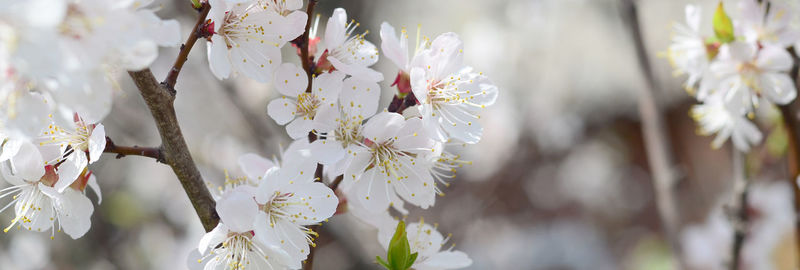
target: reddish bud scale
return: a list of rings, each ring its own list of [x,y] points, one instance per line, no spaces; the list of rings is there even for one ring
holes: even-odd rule
[[[409,75],[401,71],[397,75],[395,80],[392,84],[391,86],[397,86],[399,92],[405,94],[412,92],[412,89],[410,83],[410,79]]]

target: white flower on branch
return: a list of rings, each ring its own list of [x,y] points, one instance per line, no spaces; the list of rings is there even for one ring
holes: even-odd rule
[[[228,190],[217,203],[216,210],[220,217],[220,223],[211,231],[205,234],[200,240],[197,252],[190,255],[191,261],[188,262],[190,269],[294,269],[299,268],[299,261],[295,264],[286,252],[276,245],[262,242],[255,237],[253,231],[253,221],[259,208],[253,199],[253,187],[244,185]]]
[[[311,249],[308,245],[315,246],[313,239],[318,234],[306,226],[319,224],[334,215],[338,205],[338,199],[334,192],[323,183],[314,181],[315,164],[302,161],[285,160],[282,168],[273,168],[267,171],[256,192],[255,199],[259,207],[255,222],[255,235],[265,243],[274,243],[287,252],[292,258],[298,262],[305,260]],[[307,164],[313,166],[303,166]]]
[[[80,174],[85,170],[87,166],[99,160],[105,148],[106,144],[105,130],[103,125],[99,123],[91,124],[86,123],[81,117],[75,114],[73,122],[69,122],[70,126],[66,129],[55,124],[51,124],[46,132],[40,145],[56,145],[60,148],[60,153],[59,157],[52,161],[48,161],[48,164],[53,164],[57,166],[57,171],[60,181],[54,186],[58,191],[62,192],[77,179]]]
[[[466,253],[452,249],[456,246],[453,245],[443,250],[442,249],[451,236],[443,237],[441,233],[437,231],[436,225],[432,226],[422,220],[419,222],[408,224],[406,228],[406,234],[410,247],[411,253],[418,253],[417,258],[411,268],[418,270],[437,270],[458,269],[468,267],[472,265],[472,261]],[[391,239],[395,231],[398,221],[394,221],[382,225],[379,229],[378,239],[382,246],[387,250]]]
[[[364,138],[362,132],[363,127],[362,123],[376,113],[381,89],[377,83],[354,77],[350,77],[344,80],[342,90],[338,98],[338,110],[329,113],[319,114],[317,118],[320,123],[316,128],[317,132],[327,133],[311,144],[311,153],[320,163],[326,165],[326,171],[330,174],[335,176],[342,175],[346,167],[353,159],[353,155],[345,155],[349,150],[351,154],[354,147],[363,146]]]
[[[419,45],[416,49],[412,59],[408,60],[407,43],[407,35],[403,29],[399,41],[395,36],[394,29],[391,25],[384,23],[381,30],[384,51],[397,65],[401,70],[395,83],[403,90],[403,85],[410,85],[417,100],[421,106],[420,111],[426,127],[434,138],[443,142],[452,139],[467,143],[476,143],[480,140],[482,133],[482,128],[479,122],[481,109],[494,104],[498,94],[498,90],[487,77],[467,66],[463,65],[463,44],[457,35],[453,33],[446,33],[439,36],[430,43],[417,41]],[[405,72],[409,73],[410,79],[402,77]],[[405,82],[399,80],[411,80]]]
[[[689,76],[685,84],[686,89],[693,89],[707,72],[709,63],[709,58],[704,37],[700,34],[701,12],[701,8],[694,5],[687,5],[685,9],[686,17],[686,24],[673,24],[673,30],[672,43],[668,49],[667,54],[668,58],[675,69],[675,74],[678,75],[685,73]]]
[[[304,12],[295,11],[285,15],[275,10],[279,6],[271,1],[250,1],[232,4],[222,0],[210,0],[211,8],[205,30],[210,36],[208,47],[208,59],[212,73],[219,79],[229,78],[232,73],[239,72],[250,78],[260,82],[266,83],[271,81],[273,72],[281,62],[280,48],[287,42],[302,34],[307,16]]]
[[[739,2],[741,14],[741,21],[740,26],[743,35],[748,42],[787,48],[791,46],[800,39],[800,31],[792,27],[791,23],[797,13],[786,4],[778,1],[765,1],[763,4],[756,0],[743,0]]]
[[[402,212],[407,212],[403,208],[403,200],[425,209],[433,205],[438,191],[432,172],[435,161],[440,155],[442,149],[436,149],[436,143],[424,131],[421,119],[417,118],[406,119],[397,113],[382,112],[372,117],[363,128],[364,141],[355,146],[348,149],[348,153],[352,158],[345,170],[342,187],[352,200],[359,200],[356,204],[365,207],[371,212],[381,212],[386,210],[390,205]]]
[[[710,66],[711,76],[707,76],[703,80],[712,80],[714,86],[706,89],[701,88],[696,97],[703,102],[713,95],[718,95],[722,96],[727,106],[734,112],[751,112],[759,105],[759,101],[762,96],[772,103],[779,105],[787,104],[795,99],[797,92],[793,81],[788,73],[792,67],[793,61],[792,57],[785,48],[767,45],[760,46],[743,42],[733,42],[722,46],[716,59]]]
[[[740,151],[745,152],[749,151],[751,146],[760,143],[763,137],[756,125],[751,122],[740,113],[732,112],[721,99],[719,96],[708,100],[703,104],[693,106],[689,114],[699,123],[698,132],[703,135],[710,135],[716,133],[716,137],[711,144],[713,148],[718,148],[730,138],[736,148]]]
[[[308,81],[305,71],[301,68],[291,63],[283,63],[275,73],[275,87],[283,96],[270,102],[268,106],[268,114],[280,125],[288,124],[285,129],[291,138],[297,139],[307,135],[312,130],[319,130],[325,127],[322,119],[316,116],[328,115],[337,113],[337,100],[342,88],[343,81],[345,74],[337,71],[322,74],[314,77],[311,84],[311,92],[306,92]]]
[[[45,165],[42,155],[35,145],[31,143],[24,143],[18,153],[7,161],[0,163],[0,170],[6,181],[13,186],[0,190],[0,198],[12,196],[13,200],[0,211],[5,210],[13,204],[16,214],[11,224],[3,231],[7,232],[16,225],[22,228],[33,231],[45,231],[52,228],[51,237],[53,237],[55,230],[63,230],[74,239],[81,237],[88,231],[91,225],[90,217],[94,209],[91,202],[84,194],[86,186],[93,188],[99,197],[100,193],[95,176],[90,172],[85,170],[78,177],[77,181],[72,181],[61,193],[53,187],[61,182],[59,177],[55,172],[54,165]]]
[[[324,46],[322,55],[319,56],[319,60],[318,67],[328,70],[328,65],[332,65],[332,67],[343,72],[348,75],[369,81],[378,82],[383,80],[383,74],[369,68],[377,62],[379,58],[378,51],[375,45],[364,39],[368,31],[363,34],[355,34],[353,33],[360,24],[354,21],[347,22],[347,15],[345,10],[341,8],[337,8],[327,22],[326,28],[322,42]]]

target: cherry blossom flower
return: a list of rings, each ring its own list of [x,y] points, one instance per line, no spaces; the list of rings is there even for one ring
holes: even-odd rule
[[[699,100],[704,101],[708,99],[710,95],[721,95],[729,108],[735,112],[743,111],[750,112],[759,105],[759,99],[762,95],[770,102],[780,105],[784,105],[794,100],[797,94],[794,84],[788,73],[792,66],[793,60],[791,55],[784,48],[766,45],[759,49],[756,45],[740,42],[734,42],[722,46],[716,60],[712,62],[710,68],[712,77],[703,78],[713,80],[715,86],[709,90],[700,89],[697,96]]]
[[[259,241],[253,232],[253,223],[258,207],[253,200],[252,186],[240,186],[227,191],[217,203],[216,210],[220,217],[220,223],[211,231],[205,234],[201,239],[198,246],[198,254],[194,255],[200,258],[193,262],[189,262],[190,269],[213,269],[294,269],[299,268],[299,261],[293,262],[287,253],[275,245]]]
[[[325,47],[322,54],[319,58],[322,64],[317,64],[320,66],[325,66],[324,62],[327,61],[337,70],[341,71],[348,75],[375,82],[383,81],[383,75],[369,67],[375,64],[379,59],[377,47],[363,37],[369,32],[362,34],[352,34],[360,24],[353,21],[348,22],[346,11],[341,8],[337,8],[329,19],[326,28],[322,42]]]
[[[704,135],[717,134],[711,145],[714,148],[720,148],[724,142],[731,138],[734,145],[739,151],[748,152],[751,145],[757,144],[761,141],[763,136],[756,126],[742,115],[731,111],[720,98],[715,98],[706,101],[704,104],[696,105],[691,109],[690,114],[699,123],[698,132]]]
[[[445,33],[434,39],[430,46],[418,55],[420,59],[410,71],[410,84],[416,98],[421,105],[420,111],[426,127],[435,139],[442,141],[453,139],[467,143],[477,143],[480,139],[482,132],[482,127],[478,121],[480,109],[493,104],[497,97],[497,87],[493,85],[489,79],[481,73],[475,72],[469,67],[465,67],[462,63],[463,55],[462,42],[455,33]]]
[[[440,154],[434,147],[436,143],[424,132],[421,119],[417,118],[405,119],[400,114],[385,112],[381,112],[370,119],[363,128],[364,142],[360,145],[349,149],[347,155],[353,156],[345,171],[342,187],[351,199],[355,198],[371,212],[378,212],[385,211],[390,205],[403,212],[403,200],[425,209],[433,205],[437,191],[431,171],[435,160]]]
[[[667,55],[675,70],[676,76],[684,73],[688,74],[688,78],[685,83],[685,87],[691,89],[696,85],[707,72],[709,63],[709,57],[704,37],[700,34],[701,12],[701,8],[694,5],[687,5],[685,9],[686,19],[686,24],[674,24],[673,29],[672,43],[668,49]]]
[[[313,237],[317,234],[306,226],[318,224],[326,220],[335,213],[338,203],[338,199],[331,189],[321,182],[315,182],[314,173],[316,165],[304,162],[295,163],[291,160],[284,160],[283,167],[269,169],[260,183],[255,196],[259,209],[255,219],[255,235],[265,243],[275,243],[284,250],[295,260],[300,261],[305,260],[310,250],[309,245],[314,246]]]
[[[444,250],[442,248],[451,236],[443,237],[436,227],[426,223],[422,219],[420,222],[408,224],[406,228],[407,237],[409,242],[411,253],[418,253],[418,256],[411,268],[418,270],[435,270],[458,269],[468,267],[472,265],[472,261],[465,252],[457,251],[453,251],[454,245]],[[378,238],[382,246],[387,250],[398,221],[394,221],[386,224],[380,227]]]
[[[354,147],[363,146],[364,138],[362,132],[364,121],[376,113],[380,94],[380,86],[376,83],[354,77],[350,77],[344,80],[342,90],[339,95],[338,110],[331,113],[321,114],[316,118],[321,122],[316,128],[318,132],[325,132],[325,136],[311,143],[311,153],[320,163],[325,165],[328,173],[335,176],[342,175],[346,167],[352,161],[353,155],[345,155],[349,150],[351,154]]]
[[[275,87],[283,96],[270,102],[267,107],[269,116],[275,120],[279,125],[287,124],[286,129],[290,137],[297,139],[307,135],[312,130],[324,128],[322,121],[315,116],[335,114],[337,109],[336,105],[338,96],[342,89],[344,74],[336,71],[322,74],[313,78],[311,86],[311,92],[306,92],[308,81],[305,71],[301,68],[291,63],[283,63],[275,73]]]
[[[232,73],[239,72],[250,78],[263,83],[270,82],[273,71],[281,62],[280,48],[288,41],[293,39],[300,35],[305,24],[306,16],[303,12],[292,12],[286,17],[274,10],[279,5],[270,1],[229,4],[222,0],[211,0],[208,25],[211,35],[208,45],[208,57],[211,70],[217,78],[222,79],[228,78]]]
[[[748,43],[758,43],[785,48],[791,47],[794,43],[800,40],[800,31],[791,26],[791,22],[796,13],[787,4],[776,1],[769,1],[769,8],[767,8],[767,3],[759,3],[755,0],[743,0],[738,3],[741,11],[741,31]]]
[[[75,113],[74,121],[69,129],[65,129],[60,127],[55,124],[51,124],[44,137],[46,141],[40,143],[40,145],[46,145],[51,144],[59,146],[61,155],[57,160],[48,164],[58,164],[57,171],[60,181],[54,186],[59,192],[63,192],[67,187],[73,183],[89,164],[93,163],[100,159],[106,145],[105,130],[103,125],[98,123],[94,124],[88,124],[79,116]]]
[[[74,239],[81,237],[88,231],[91,225],[90,217],[94,209],[91,202],[84,194],[86,186],[92,187],[100,198],[99,186],[95,177],[91,172],[85,171],[79,175],[78,181],[74,181],[62,192],[57,191],[53,186],[60,182],[53,165],[45,165],[42,155],[32,143],[24,143],[17,154],[7,161],[0,163],[0,170],[5,180],[13,186],[0,190],[0,198],[14,195],[13,200],[0,211],[4,210],[14,204],[16,216],[8,227],[3,230],[7,232],[16,225],[31,231],[40,231],[51,229],[53,235],[56,229],[63,230]]]

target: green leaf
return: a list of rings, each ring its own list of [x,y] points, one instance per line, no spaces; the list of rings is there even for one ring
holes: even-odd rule
[[[199,0],[190,0],[192,4],[193,8],[197,9],[201,8],[201,4],[200,4]]]
[[[731,20],[729,16],[725,12],[723,3],[719,2],[718,6],[715,13],[713,17],[713,27],[717,40],[722,43],[729,43],[735,40],[733,25]]]
[[[405,229],[405,225],[403,221],[399,221],[394,235],[391,240],[389,245],[388,252],[388,261],[393,270],[405,270],[408,268],[404,268],[408,259],[410,255],[410,248],[406,234]]]
[[[383,260],[380,256],[376,256],[377,262],[382,266],[388,270],[393,270],[389,264]]]
[[[415,262],[418,255],[418,253],[414,252],[416,253],[411,254],[407,262],[404,270],[406,269],[410,269],[414,262]]]

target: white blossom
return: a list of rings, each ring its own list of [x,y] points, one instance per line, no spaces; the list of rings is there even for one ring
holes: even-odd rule
[[[266,83],[271,81],[273,71],[281,62],[280,48],[287,42],[300,35],[305,24],[306,14],[302,12],[292,12],[285,17],[273,8],[279,6],[272,1],[253,1],[231,4],[221,0],[210,0],[211,7],[208,26],[212,31],[208,47],[208,59],[213,74],[220,79],[224,79],[237,72],[257,81]]]
[[[371,212],[378,212],[385,211],[390,205],[404,213],[403,200],[425,209],[433,205],[438,191],[434,178],[431,174],[435,160],[440,154],[435,147],[435,143],[424,131],[421,119],[413,118],[407,120],[397,113],[382,112],[370,118],[363,128],[364,142],[348,149],[347,155],[351,155],[352,159],[345,170],[342,186],[351,201],[356,200]]]
[[[669,46],[667,54],[669,59],[675,70],[676,76],[685,73],[689,76],[685,83],[686,88],[693,88],[707,72],[709,63],[709,56],[704,38],[700,33],[701,13],[702,11],[700,7],[693,5],[687,5],[685,9],[686,19],[686,24],[674,24],[673,29],[672,44]]]
[[[261,242],[253,233],[253,223],[258,207],[253,199],[253,186],[239,186],[225,192],[217,203],[216,210],[220,217],[220,223],[211,231],[205,234],[201,239],[198,246],[198,254],[194,255],[200,258],[189,262],[190,269],[294,269],[299,268],[299,262],[294,266],[287,253],[274,244]]]
[[[737,41],[722,46],[716,60],[712,62],[710,68],[712,77],[708,76],[704,79],[713,80],[716,87],[712,87],[708,90],[700,89],[697,96],[698,100],[705,101],[712,95],[718,95],[722,96],[727,106],[733,111],[737,113],[741,111],[750,112],[759,105],[759,99],[763,96],[770,102],[780,105],[784,105],[794,100],[797,95],[793,80],[788,74],[793,64],[792,56],[784,48],[767,45],[759,46],[752,44]]]
[[[283,63],[275,73],[275,87],[283,96],[270,102],[267,107],[269,116],[280,125],[288,124],[285,129],[291,138],[296,139],[306,136],[313,130],[324,128],[322,120],[317,116],[337,113],[337,99],[342,89],[344,74],[337,71],[322,74],[314,77],[311,84],[311,92],[305,92],[309,82],[305,72],[302,68],[290,63]]]
[[[730,137],[737,150],[745,152],[749,151],[751,146],[760,143],[763,137],[757,126],[751,122],[742,115],[731,111],[719,98],[707,100],[704,104],[694,105],[690,112],[691,116],[699,123],[698,132],[703,135],[717,134],[711,145],[715,148],[720,148]]]
[[[44,136],[45,141],[39,143],[42,145],[59,145],[61,155],[55,161],[49,161],[49,164],[56,164],[60,181],[54,186],[59,192],[63,192],[84,170],[89,165],[99,160],[105,148],[106,144],[105,130],[103,125],[98,123],[92,124],[87,123],[79,116],[75,114],[73,122],[68,122],[71,126],[65,129],[55,124],[50,125]]]
[[[376,82],[384,80],[382,74],[370,68],[373,65],[377,62],[379,58],[376,46],[364,39],[367,32],[363,34],[355,34],[353,33],[360,24],[353,21],[348,22],[346,11],[341,8],[337,8],[327,22],[323,40],[322,40],[324,47],[323,53],[320,57],[320,61],[327,60],[337,70],[344,72],[345,74],[365,80]]]
[[[5,180],[13,186],[0,190],[0,198],[12,196],[13,200],[0,211],[4,210],[13,205],[16,213],[15,217],[9,226],[3,230],[7,232],[16,225],[22,228],[33,231],[41,231],[52,229],[52,234],[57,230],[63,230],[74,239],[81,237],[88,231],[91,225],[90,217],[94,209],[91,202],[84,194],[86,186],[93,187],[99,198],[100,193],[95,176],[91,172],[85,171],[78,176],[78,181],[71,182],[66,189],[61,192],[57,191],[53,186],[58,184],[60,180],[52,165],[46,165],[40,152],[31,142],[22,145],[18,153],[7,161],[0,163],[0,170]]]

